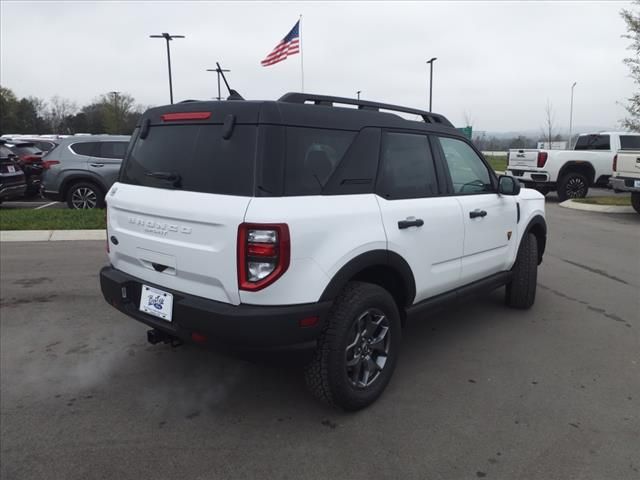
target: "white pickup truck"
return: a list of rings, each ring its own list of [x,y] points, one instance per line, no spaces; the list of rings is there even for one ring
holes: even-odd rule
[[[610,186],[617,192],[631,192],[631,202],[634,209],[640,214],[640,149],[632,150],[621,150],[615,155],[613,163],[613,173],[609,181]]]
[[[580,134],[573,150],[511,149],[508,155],[508,165],[506,174],[516,177],[526,186],[537,190],[544,194],[556,190],[561,201],[571,198],[582,198],[586,196],[590,186],[598,186],[607,187],[612,171],[613,158],[618,150],[640,149],[640,134],[624,132],[603,132],[591,134]]]

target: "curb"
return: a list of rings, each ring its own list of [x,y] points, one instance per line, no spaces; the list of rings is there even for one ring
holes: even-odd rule
[[[100,230],[26,230],[0,231],[0,242],[35,242],[58,241],[81,240],[87,240],[106,241],[106,230],[98,229]]]
[[[589,204],[577,202],[570,199],[565,201],[558,204],[561,207],[578,210],[602,213],[631,214],[636,214],[636,211],[630,206],[606,206]]]

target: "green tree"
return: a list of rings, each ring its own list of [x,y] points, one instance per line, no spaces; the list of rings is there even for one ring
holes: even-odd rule
[[[640,86],[640,14],[636,11],[632,10],[622,9],[621,15],[626,24],[627,33],[622,36],[632,41],[628,48],[632,52],[631,56],[624,59],[624,63],[629,67],[630,75],[633,80],[636,87],[636,92],[628,99],[625,107],[627,111],[627,116],[622,122],[623,126],[632,131],[640,132],[640,93],[638,89]],[[636,6],[640,5],[640,1],[636,0],[633,2]]]
[[[18,101],[13,91],[7,88],[0,86],[0,134],[11,133],[18,133],[17,109]]]

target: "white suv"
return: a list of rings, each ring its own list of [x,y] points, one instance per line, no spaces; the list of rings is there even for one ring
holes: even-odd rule
[[[398,359],[402,327],[407,317],[420,316],[448,301],[506,285],[506,304],[518,308],[529,308],[535,300],[537,270],[546,245],[543,195],[533,190],[521,189],[514,177],[497,177],[479,152],[443,116],[409,108],[342,98],[293,93],[274,101],[187,102],[147,110],[132,138],[118,180],[107,194],[108,244],[110,266],[101,269],[101,287],[106,300],[119,310],[153,328],[147,333],[151,343],[189,341],[207,345],[224,344],[247,348],[285,346],[308,343],[316,348],[314,359],[306,368],[307,383],[316,396],[343,409],[354,410],[370,405],[386,388]],[[397,112],[419,116],[420,121],[404,120]]]

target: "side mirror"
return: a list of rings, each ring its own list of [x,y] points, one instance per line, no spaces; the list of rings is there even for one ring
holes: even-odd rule
[[[501,175],[498,180],[498,193],[502,195],[509,195],[514,196],[519,194],[521,189],[520,184],[518,180],[511,176]]]

